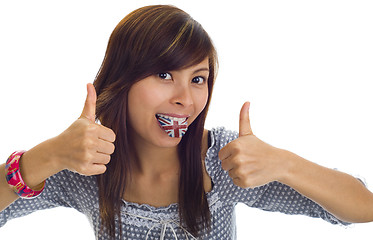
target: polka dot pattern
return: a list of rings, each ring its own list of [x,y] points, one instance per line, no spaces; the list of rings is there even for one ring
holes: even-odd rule
[[[236,239],[235,212],[236,203],[243,203],[250,207],[258,208],[267,211],[274,211],[289,214],[300,214],[312,217],[321,218],[333,224],[348,224],[337,219],[311,200],[303,196],[290,187],[278,182],[273,182],[259,187],[245,189],[235,186],[229,176],[221,167],[221,163],[218,157],[219,150],[231,141],[238,137],[238,133],[229,131],[224,128],[211,129],[211,146],[207,152],[205,161],[207,171],[213,181],[213,189],[207,194],[212,220],[212,231],[204,230],[198,238],[193,237],[180,222],[178,216],[178,203],[165,207],[158,208],[145,204],[140,204],[123,201],[121,212],[122,225],[117,224],[116,239],[119,239],[119,228],[121,228],[125,239],[138,240],[149,239]],[[0,213],[0,227],[4,225],[8,220],[27,215],[35,211],[57,207],[66,207],[73,208],[86,215],[91,222],[97,239],[104,240],[109,238],[108,234],[100,231],[99,207],[98,198],[98,189],[95,177],[87,177],[65,170],[49,178],[43,193],[36,199],[18,199],[6,209]]]

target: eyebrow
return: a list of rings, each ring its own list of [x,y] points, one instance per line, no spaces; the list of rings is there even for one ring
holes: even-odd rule
[[[201,68],[196,70],[192,73],[195,74],[202,71],[208,71],[209,73],[209,68]]]

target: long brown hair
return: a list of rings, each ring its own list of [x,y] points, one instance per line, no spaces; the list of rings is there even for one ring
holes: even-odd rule
[[[111,35],[103,62],[94,82],[98,97],[97,101],[96,118],[105,126],[109,127],[116,133],[115,150],[104,174],[97,176],[99,191],[100,217],[104,228],[114,239],[115,233],[115,217],[121,225],[120,211],[127,180],[131,177],[130,143],[128,136],[127,105],[127,98],[129,90],[134,83],[148,76],[162,72],[182,69],[199,63],[207,57],[209,58],[208,100],[204,109],[191,125],[178,146],[181,172],[179,182],[179,211],[180,221],[195,237],[202,229],[210,226],[210,214],[203,183],[203,168],[201,160],[201,147],[204,124],[210,101],[217,67],[217,61],[216,52],[211,40],[200,24],[183,11],[175,7],[166,5],[155,5],[138,9],[127,15],[116,27]],[[121,236],[123,227],[119,226]]]

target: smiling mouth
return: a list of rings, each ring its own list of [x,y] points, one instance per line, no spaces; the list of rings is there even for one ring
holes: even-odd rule
[[[162,114],[156,114],[156,117],[160,125],[161,129],[165,131],[168,135],[170,137],[176,138],[180,138],[184,136],[188,128],[188,122],[187,124],[188,117],[182,117],[182,118],[170,116]]]

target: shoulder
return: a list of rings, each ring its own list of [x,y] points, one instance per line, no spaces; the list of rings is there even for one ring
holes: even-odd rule
[[[46,186],[47,192],[51,192],[60,196],[64,196],[64,197],[68,196],[75,197],[80,196],[95,195],[98,190],[96,178],[95,176],[84,176],[77,173],[72,172],[68,170],[64,170],[47,179]]]
[[[208,131],[208,136],[210,139],[210,146],[207,148],[205,156],[205,167],[207,172],[212,179],[215,176],[220,174],[222,170],[221,166],[221,162],[218,156],[220,149],[221,149],[230,142],[237,138],[238,138],[238,132],[233,131],[225,129],[224,127],[219,127],[217,128],[212,128],[212,129]]]
[[[228,143],[237,138],[238,138],[238,132],[230,130],[228,130],[224,127],[219,127],[217,128],[213,128],[208,132],[210,132],[211,140],[211,147],[214,149],[219,149],[219,150],[225,146]]]

